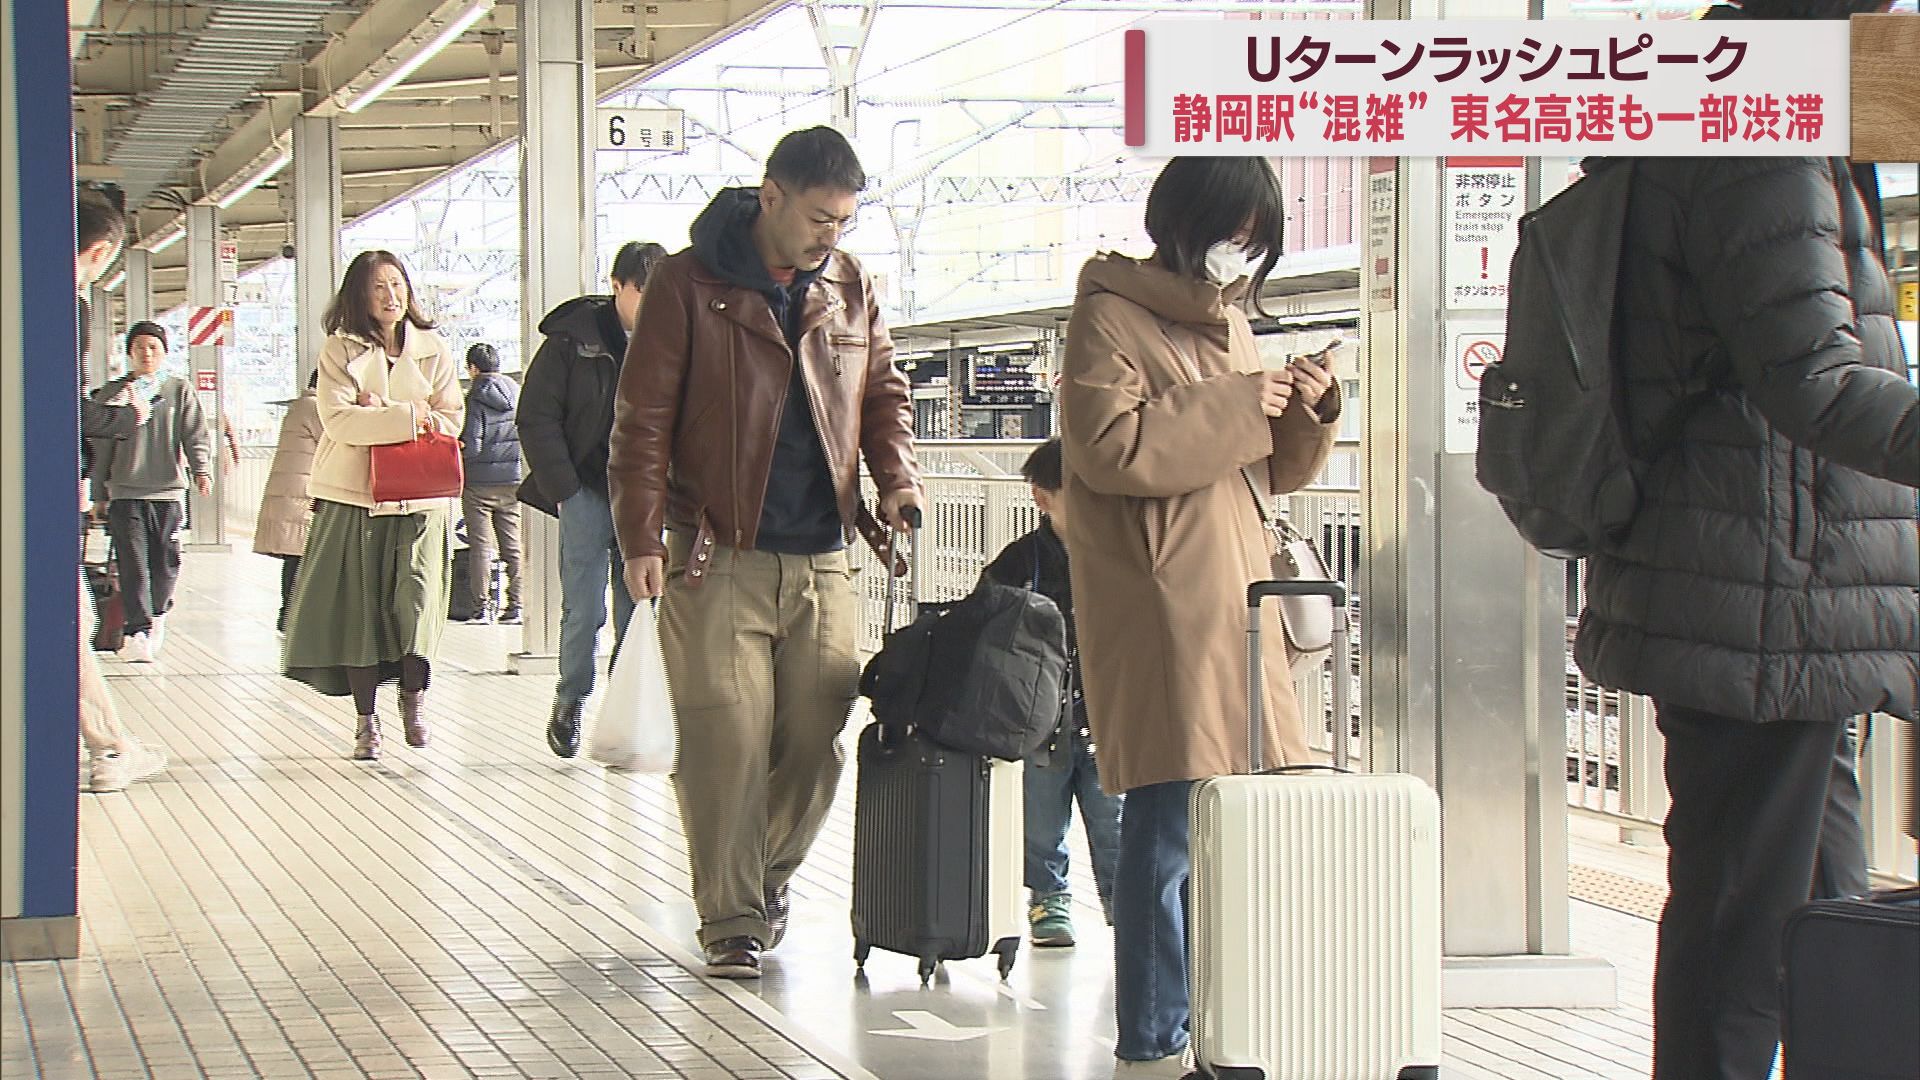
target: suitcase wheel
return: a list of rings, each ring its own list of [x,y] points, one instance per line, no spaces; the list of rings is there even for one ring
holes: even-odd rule
[[[854,954],[857,970],[864,970],[864,964],[871,951],[871,945],[864,940],[856,939],[854,949]]]
[[[939,961],[937,957],[929,956],[921,956],[918,969],[922,989],[928,988]]]
[[[997,964],[1000,980],[1006,981],[1015,964],[1018,954],[1019,942],[1017,938],[1008,938],[998,943],[995,948],[998,958]]]

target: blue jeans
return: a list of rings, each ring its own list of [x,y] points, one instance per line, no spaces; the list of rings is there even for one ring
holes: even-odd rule
[[[1117,1057],[1129,1060],[1156,1060],[1182,1052],[1189,1040],[1187,893],[1191,865],[1189,845],[1189,781],[1176,781],[1132,789],[1126,793],[1114,900],[1116,985]]]
[[[559,651],[560,676],[555,697],[563,701],[583,701],[594,689],[598,635],[607,618],[607,594],[610,583],[614,599],[616,645],[635,607],[623,581],[623,563],[618,550],[610,506],[606,497],[584,486],[559,506],[562,608]]]
[[[1068,891],[1069,858],[1067,840],[1074,804],[1078,802],[1100,901],[1111,922],[1114,876],[1119,854],[1122,799],[1102,792],[1095,758],[1079,724],[1068,724],[1071,731],[1060,736],[1063,745],[1043,763],[1031,759],[1026,764],[1024,782],[1025,884],[1035,898]]]

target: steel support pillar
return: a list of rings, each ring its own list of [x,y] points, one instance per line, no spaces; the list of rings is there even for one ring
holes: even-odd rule
[[[325,339],[324,315],[345,270],[341,254],[342,195],[338,117],[303,115],[294,120],[292,163],[294,192],[296,327],[296,393],[304,388]]]
[[[852,140],[857,136],[857,70],[879,6],[879,0],[857,0],[851,3],[828,4],[818,0],[806,0],[805,7],[828,73],[830,93],[830,125]]]
[[[518,5],[520,142],[522,356],[531,359],[540,344],[539,321],[558,303],[592,290],[596,244],[595,165],[591,125],[594,101],[593,0],[543,2]],[[558,526],[554,520],[529,508],[523,515],[523,649],[511,659],[514,670],[529,673],[556,672],[561,608]]]
[[[152,254],[143,248],[128,247],[123,255],[126,278],[122,287],[126,307],[127,325],[153,319]]]
[[[1416,774],[1435,786],[1443,804],[1443,890],[1447,1004],[1454,1006],[1612,1006],[1618,993],[1609,963],[1570,956],[1565,767],[1565,607],[1563,566],[1529,550],[1474,478],[1471,388],[1454,386],[1464,348],[1503,338],[1504,303],[1449,298],[1450,206],[1446,162],[1431,157],[1359,160],[1367,189],[1362,382],[1365,395],[1363,527],[1368,543],[1359,578],[1366,639],[1362,705],[1372,769]],[[1368,0],[1368,17],[1377,19],[1540,18],[1539,0]],[[1540,163],[1514,159],[1507,166],[1517,199],[1538,201]]]
[[[190,524],[190,542],[195,550],[224,550],[226,546],[223,495],[232,470],[222,434],[225,420],[223,347],[216,345],[193,346],[189,340],[190,377],[198,390],[202,409],[212,433],[218,467],[213,470],[213,494],[206,498],[190,489],[187,507]],[[186,237],[188,280],[187,301],[189,308],[221,308],[227,301],[218,258],[221,235],[219,208],[211,203],[195,203],[188,208]]]

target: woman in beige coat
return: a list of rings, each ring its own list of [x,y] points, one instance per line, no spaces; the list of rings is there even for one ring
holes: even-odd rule
[[[285,632],[287,612],[304,549],[312,512],[308,484],[316,449],[323,433],[316,400],[317,369],[310,377],[305,391],[287,404],[256,522],[253,549],[256,553],[274,556],[282,560],[281,601],[276,629]]]
[[[328,337],[317,359],[317,407],[323,429],[308,485],[315,509],[287,621],[284,673],[330,696],[353,696],[357,721],[352,757],[364,761],[378,757],[382,740],[374,703],[379,684],[398,679],[406,742],[419,749],[429,741],[423,704],[447,609],[450,581],[449,499],[378,501],[372,496],[372,447],[405,443],[430,430],[457,438],[465,414],[452,353],[419,309],[403,264],[388,251],[367,251],[353,259],[327,316]]]
[[[1244,617],[1246,585],[1270,575],[1271,543],[1251,484],[1282,494],[1303,487],[1319,473],[1330,450],[1340,404],[1329,373],[1315,361],[1296,361],[1283,371],[1264,372],[1241,301],[1259,290],[1281,251],[1284,202],[1278,179],[1265,159],[1176,157],[1157,178],[1147,202],[1146,225],[1157,251],[1144,261],[1103,253],[1085,265],[1067,335],[1061,407],[1066,473],[1067,537],[1090,725],[1106,790],[1126,793],[1114,901],[1118,1075],[1177,1076],[1188,1039],[1187,957],[1183,897],[1189,872],[1187,791],[1194,780],[1248,771]],[[1307,748],[1277,625],[1266,669],[1268,767],[1304,760]]]

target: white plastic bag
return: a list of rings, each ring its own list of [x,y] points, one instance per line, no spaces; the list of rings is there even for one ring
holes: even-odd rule
[[[651,603],[640,602],[633,611],[595,717],[588,746],[588,757],[608,767],[648,774],[666,774],[672,772],[676,745],[675,722],[659,641],[656,617]]]

